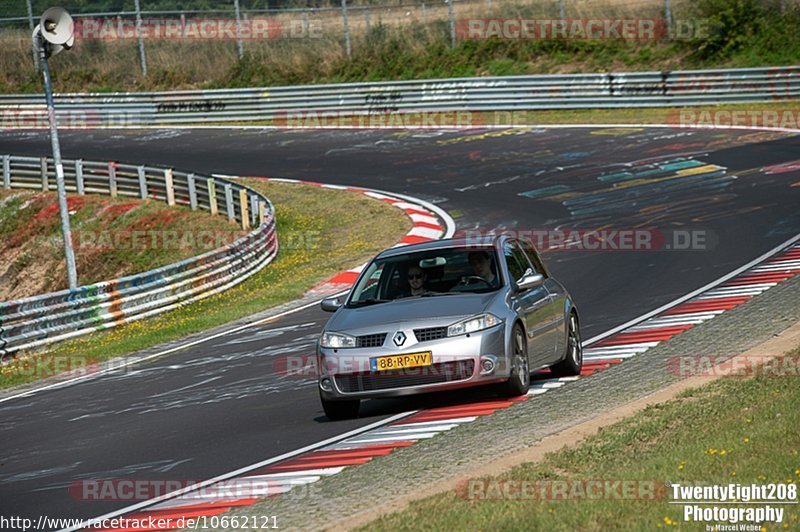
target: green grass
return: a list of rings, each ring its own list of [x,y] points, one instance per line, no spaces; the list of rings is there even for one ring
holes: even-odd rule
[[[746,114],[741,114],[734,125],[753,127],[775,126],[771,123],[763,123],[764,117],[769,115],[760,111],[780,113],[777,124],[793,128],[800,127],[800,103],[796,100],[782,102],[731,104],[681,107],[547,110],[529,111],[468,112],[464,111],[426,114],[410,113],[401,115],[345,116],[334,118],[320,118],[314,115],[291,117],[277,124],[270,120],[250,122],[237,122],[229,125],[255,125],[276,126],[289,129],[293,127],[311,127],[321,125],[367,126],[378,127],[392,126],[397,127],[404,125],[411,129],[417,124],[424,124],[483,128],[485,126],[516,126],[604,124],[659,124],[674,125],[677,131],[681,124],[681,112],[695,113],[686,116],[687,125],[730,125],[733,115],[719,112],[738,111],[757,111],[752,119]]]
[[[654,480],[657,488],[664,482],[707,485],[789,483],[797,486],[800,481],[800,431],[800,388],[795,377],[763,377],[723,379],[682,393],[675,400],[648,407],[642,412],[606,428],[575,447],[548,454],[540,463],[525,463],[498,477],[486,477],[482,480],[546,481],[617,480]],[[702,524],[683,522],[681,505],[668,504],[669,494],[654,500],[532,500],[520,501],[498,500],[468,500],[467,490],[448,492],[414,502],[407,510],[389,515],[367,525],[363,530],[616,530],[650,530],[680,526],[693,530],[702,530]],[[800,529],[800,507],[785,504],[785,516],[782,524],[764,525],[767,530]]]
[[[285,184],[243,179],[244,183],[266,194],[276,206],[278,238],[282,243],[277,258],[257,274],[228,291],[154,318],[132,323],[68,342],[55,345],[51,351],[0,369],[0,388],[29,382],[43,376],[51,376],[54,367],[65,369],[77,368],[150,347],[238,319],[299,298],[309,289],[341,271],[361,264],[378,252],[396,243],[411,228],[411,222],[403,212],[387,204],[350,192],[326,189],[305,185]]]

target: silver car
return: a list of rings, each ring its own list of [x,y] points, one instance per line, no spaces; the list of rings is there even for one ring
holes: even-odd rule
[[[319,392],[325,414],[331,419],[357,418],[361,399],[401,396],[489,384],[497,385],[502,395],[519,396],[528,392],[531,371],[548,368],[557,376],[579,375],[583,360],[577,308],[564,286],[549,275],[532,244],[504,236],[481,239],[450,239],[384,250],[365,267],[346,298],[329,298],[322,301],[322,310],[335,312],[325,326],[318,343]]]

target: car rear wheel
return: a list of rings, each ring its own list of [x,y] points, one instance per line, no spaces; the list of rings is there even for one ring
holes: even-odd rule
[[[325,415],[331,420],[338,420],[353,419],[358,417],[360,406],[360,400],[349,400],[335,401],[327,400],[320,396],[320,398]]]
[[[530,374],[528,362],[527,344],[525,334],[521,326],[518,324],[514,326],[512,335],[513,343],[513,350],[511,360],[511,372],[508,380],[501,386],[501,394],[510,397],[523,395],[527,393],[530,385]]]
[[[570,314],[568,325],[566,353],[563,360],[550,368],[552,373],[558,377],[579,375],[582,367],[583,359],[583,351],[578,320],[574,312]]]

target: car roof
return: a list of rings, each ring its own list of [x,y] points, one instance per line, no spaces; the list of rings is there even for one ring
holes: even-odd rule
[[[386,258],[409,253],[449,248],[458,247],[469,247],[476,250],[481,250],[495,249],[496,245],[503,235],[488,235],[475,238],[455,238],[431,241],[388,249],[380,253],[376,258]]]

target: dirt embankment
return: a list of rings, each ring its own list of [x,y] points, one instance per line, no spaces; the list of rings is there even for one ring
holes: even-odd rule
[[[160,202],[88,195],[72,197],[68,199],[79,284],[85,285],[147,270],[200,254],[230,242],[244,234],[238,226],[221,217],[180,207],[171,208]],[[25,191],[0,191],[0,301],[7,301],[66,288],[66,272],[56,194]]]

